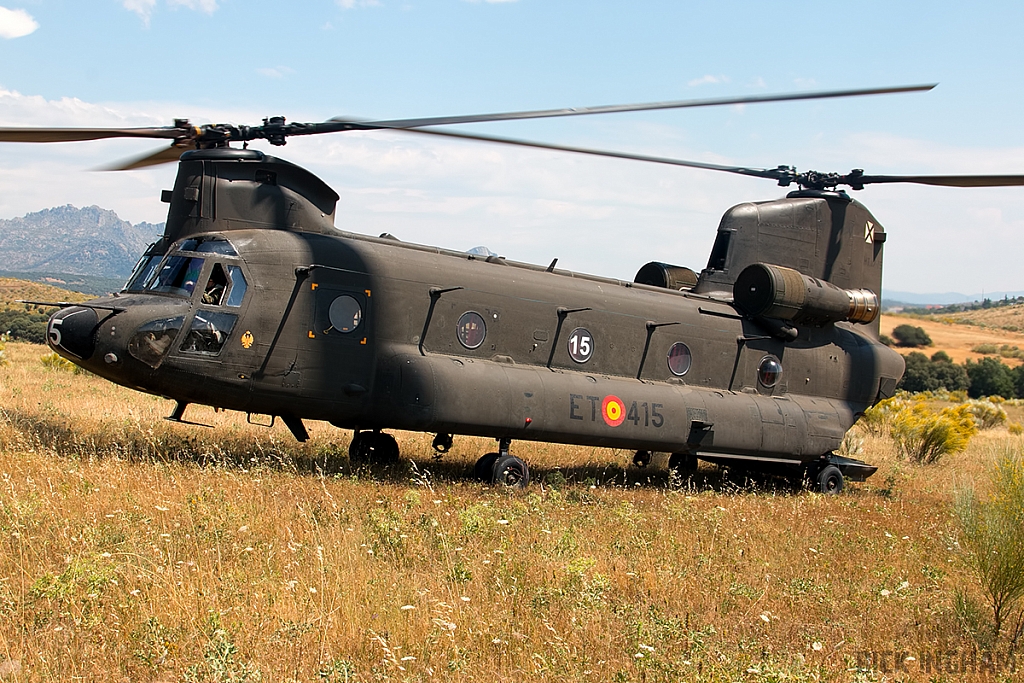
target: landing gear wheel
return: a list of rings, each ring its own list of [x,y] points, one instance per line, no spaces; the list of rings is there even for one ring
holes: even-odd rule
[[[842,491],[844,484],[844,478],[840,469],[834,465],[828,465],[821,470],[817,475],[815,479],[815,490],[826,495],[837,495]]]
[[[491,483],[511,488],[525,488],[529,482],[529,470],[525,462],[514,456],[508,455],[497,459],[494,463],[491,475]]]
[[[632,461],[634,466],[643,469],[652,462],[652,455],[651,451],[641,450],[635,453]]]
[[[698,461],[695,455],[688,453],[674,453],[670,456],[669,463],[669,469],[675,472],[681,476],[688,476],[693,473],[698,469]]]
[[[484,455],[478,460],[474,466],[473,474],[476,479],[487,482],[491,481],[492,473],[494,465],[500,456],[500,453],[488,453]]]
[[[354,463],[390,464],[399,460],[400,451],[397,442],[392,435],[380,432],[365,432],[359,432],[353,437],[349,450],[349,458]]]

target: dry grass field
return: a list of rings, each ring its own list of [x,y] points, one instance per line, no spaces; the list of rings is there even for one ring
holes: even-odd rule
[[[349,436],[323,423],[310,424],[311,441],[300,446],[281,428],[247,426],[244,416],[191,406],[187,416],[212,428],[168,424],[171,402],[116,387],[95,377],[43,368],[43,347],[8,343],[9,364],[0,368],[0,681],[542,681],[761,681],[1022,680],[1006,659],[984,665],[988,635],[973,631],[953,603],[957,589],[982,602],[980,584],[967,567],[950,507],[954,483],[975,480],[983,487],[994,459],[1023,443],[1003,427],[979,433],[967,451],[926,467],[899,460],[888,440],[865,436],[861,457],[881,466],[872,479],[832,498],[781,486],[735,487],[706,464],[691,482],[672,481],[662,468],[629,468],[630,452],[513,443],[531,465],[536,482],[523,492],[498,491],[470,479],[466,471],[493,443],[463,437],[442,461],[432,459],[428,435],[398,434],[406,459],[392,468],[351,470],[345,454]]]
[[[94,297],[76,292],[72,292],[58,287],[17,279],[0,277],[0,301],[5,309],[14,308],[20,309],[26,306],[23,304],[13,303],[17,300],[52,301],[67,301],[78,302],[87,300]]]
[[[902,352],[917,350],[930,355],[940,350],[946,351],[954,362],[962,363],[969,358],[976,362],[985,356],[972,350],[982,344],[992,344],[998,347],[1005,345],[1018,347],[1024,350],[1024,333],[1009,331],[994,325],[983,327],[968,323],[952,316],[905,316],[889,314],[882,314],[880,328],[882,333],[892,336],[892,330],[898,325],[907,324],[924,329],[933,342],[932,346],[920,349],[898,349]],[[1017,358],[1001,358],[1002,362],[1011,367],[1019,366],[1022,361]],[[959,317],[969,314],[952,314]],[[970,312],[972,316],[980,312]],[[1023,322],[1020,329],[1024,329]]]
[[[1004,329],[1012,332],[1019,331],[1024,331],[1024,305],[1018,305],[1003,306],[948,314],[943,316],[957,323],[989,328]]]

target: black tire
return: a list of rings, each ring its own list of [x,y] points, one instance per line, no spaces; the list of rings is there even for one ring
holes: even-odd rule
[[[396,440],[392,435],[384,433],[367,431],[357,433],[350,444],[349,453],[350,461],[355,464],[369,463],[376,464],[390,464],[398,461],[400,456],[400,450]]]
[[[823,494],[830,495],[837,495],[843,490],[844,482],[844,478],[840,469],[834,465],[828,465],[819,471],[815,479],[815,490]]]
[[[493,466],[490,483],[511,488],[525,488],[529,482],[529,469],[525,462],[514,456],[509,455],[497,459]]]
[[[633,465],[642,469],[647,467],[651,462],[653,458],[653,454],[650,451],[642,450],[636,452],[632,461]]]
[[[383,433],[376,433],[373,444],[373,461],[378,463],[389,464],[397,462],[400,458],[400,449],[394,435]]]
[[[669,463],[669,469],[674,471],[683,476],[687,476],[697,471],[698,467],[698,461],[695,455],[688,453],[674,453],[670,456]]]
[[[353,436],[348,453],[350,462],[354,464],[361,464],[366,462],[370,459],[371,453],[370,442],[368,438],[371,434],[370,432],[358,432]]]
[[[493,466],[499,457],[499,453],[487,453],[480,458],[474,466],[473,474],[476,479],[487,482],[491,481]]]

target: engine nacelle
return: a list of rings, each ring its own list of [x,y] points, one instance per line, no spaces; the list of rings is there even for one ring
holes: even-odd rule
[[[842,321],[858,323],[870,323],[877,317],[879,310],[878,296],[869,289],[844,289],[822,280],[805,275],[796,270],[776,265],[757,263],[746,267],[738,276],[733,286],[734,303],[745,313],[754,317],[774,318],[800,323],[819,325]]]
[[[698,279],[697,275],[692,269],[659,262],[650,262],[640,269],[634,279],[634,283],[661,287],[676,290],[690,290],[696,285]]]

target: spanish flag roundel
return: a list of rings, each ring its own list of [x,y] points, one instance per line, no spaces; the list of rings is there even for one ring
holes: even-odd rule
[[[617,427],[625,420],[625,408],[621,399],[613,395],[607,395],[602,402],[602,417],[607,424],[612,427]]]

